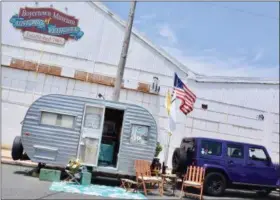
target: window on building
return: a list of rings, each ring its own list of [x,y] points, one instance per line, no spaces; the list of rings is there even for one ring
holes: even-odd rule
[[[148,142],[148,138],[149,128],[148,126],[132,124],[131,136],[130,141],[132,143],[143,144],[147,144]]]
[[[222,143],[214,141],[206,140],[202,140],[201,144],[201,148],[200,151],[202,155],[209,155],[220,156],[222,153]]]
[[[249,157],[251,160],[258,161],[267,161],[268,159],[263,149],[259,148],[249,148]]]
[[[42,112],[41,119],[41,124],[48,125],[57,126],[65,128],[73,128],[74,126],[74,121],[75,117],[70,115],[61,114],[57,113],[46,112]]]
[[[228,157],[237,158],[244,158],[244,150],[242,145],[230,144],[228,144],[227,147],[227,155]]]
[[[202,104],[202,109],[206,110],[207,108],[208,110],[208,105],[206,104]]]

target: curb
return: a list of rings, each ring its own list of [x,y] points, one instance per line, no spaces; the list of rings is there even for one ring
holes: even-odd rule
[[[3,164],[16,165],[20,166],[33,167],[37,167],[38,165],[39,164],[34,162],[28,161],[15,161],[10,158],[4,157],[1,158],[1,163]],[[60,170],[64,169],[63,167],[59,166],[52,165],[48,165],[47,168],[56,169],[62,169]]]
[[[4,164],[16,165],[23,166],[32,167],[36,167],[38,164],[30,162],[20,161],[15,161],[8,158],[2,157],[1,159],[1,163]]]

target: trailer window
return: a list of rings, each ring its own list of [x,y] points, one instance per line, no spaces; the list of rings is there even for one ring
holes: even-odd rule
[[[69,115],[62,114],[47,112],[42,112],[41,119],[41,124],[48,125],[57,126],[65,128],[73,128],[74,124],[74,118],[76,117]]]
[[[149,128],[148,126],[132,124],[132,128],[130,142],[132,143],[143,144],[147,144],[148,140],[148,134]]]

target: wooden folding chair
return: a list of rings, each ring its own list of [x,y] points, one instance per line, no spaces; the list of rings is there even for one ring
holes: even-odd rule
[[[163,194],[163,181],[161,177],[156,176],[152,176],[151,173],[150,167],[151,163],[149,161],[143,160],[136,160],[135,163],[136,181],[138,185],[138,187],[142,185],[143,187],[144,193],[147,197],[147,184],[151,185],[152,187],[156,185],[158,185],[158,187],[161,197]]]
[[[195,197],[199,197],[200,200],[204,199],[203,198],[203,188],[205,173],[205,168],[201,167],[193,166],[189,166],[185,175],[182,183],[181,196],[180,198],[184,197],[183,196],[183,194]],[[184,188],[187,187],[191,187],[195,188],[200,189],[200,193],[199,195],[186,192],[184,192]]]
[[[79,185],[80,185],[80,182],[79,182],[77,177],[76,176],[78,175],[80,179],[80,174],[78,171],[76,174],[72,174],[69,170],[65,170],[65,171],[68,176],[65,180],[64,178],[64,181],[73,182],[74,182]]]

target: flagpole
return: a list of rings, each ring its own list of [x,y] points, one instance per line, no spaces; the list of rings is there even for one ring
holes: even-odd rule
[[[168,164],[169,150],[170,146],[170,142],[172,133],[169,131],[168,134],[168,139],[166,151],[165,156],[165,160],[166,166]]]
[[[169,91],[169,89],[167,92],[165,106],[167,111],[168,119],[168,127],[167,134],[168,132],[168,137],[166,145],[164,160],[165,160],[165,164],[169,163],[168,162],[169,152],[170,144],[171,140],[172,132],[174,132],[176,128],[176,102],[174,98],[174,89],[173,87],[172,95],[172,97]],[[176,97],[176,93],[175,91],[175,95]]]
[[[167,163],[168,161],[169,151],[172,132],[174,132],[176,128],[176,99],[180,97],[181,101],[181,103],[180,110],[186,115],[190,112],[192,111],[196,99],[196,95],[187,87],[177,75],[175,71],[174,78],[173,89],[172,94],[172,98],[169,92],[169,89],[166,98],[166,107],[169,121],[169,125],[168,134],[169,134],[166,151],[165,158],[165,162]],[[185,93],[184,95],[180,94],[181,95],[177,96],[178,93],[176,91],[177,89],[181,90]],[[191,100],[192,105],[187,104],[185,98],[188,99],[190,98],[192,101]],[[192,125],[192,130],[193,128],[193,123]]]

